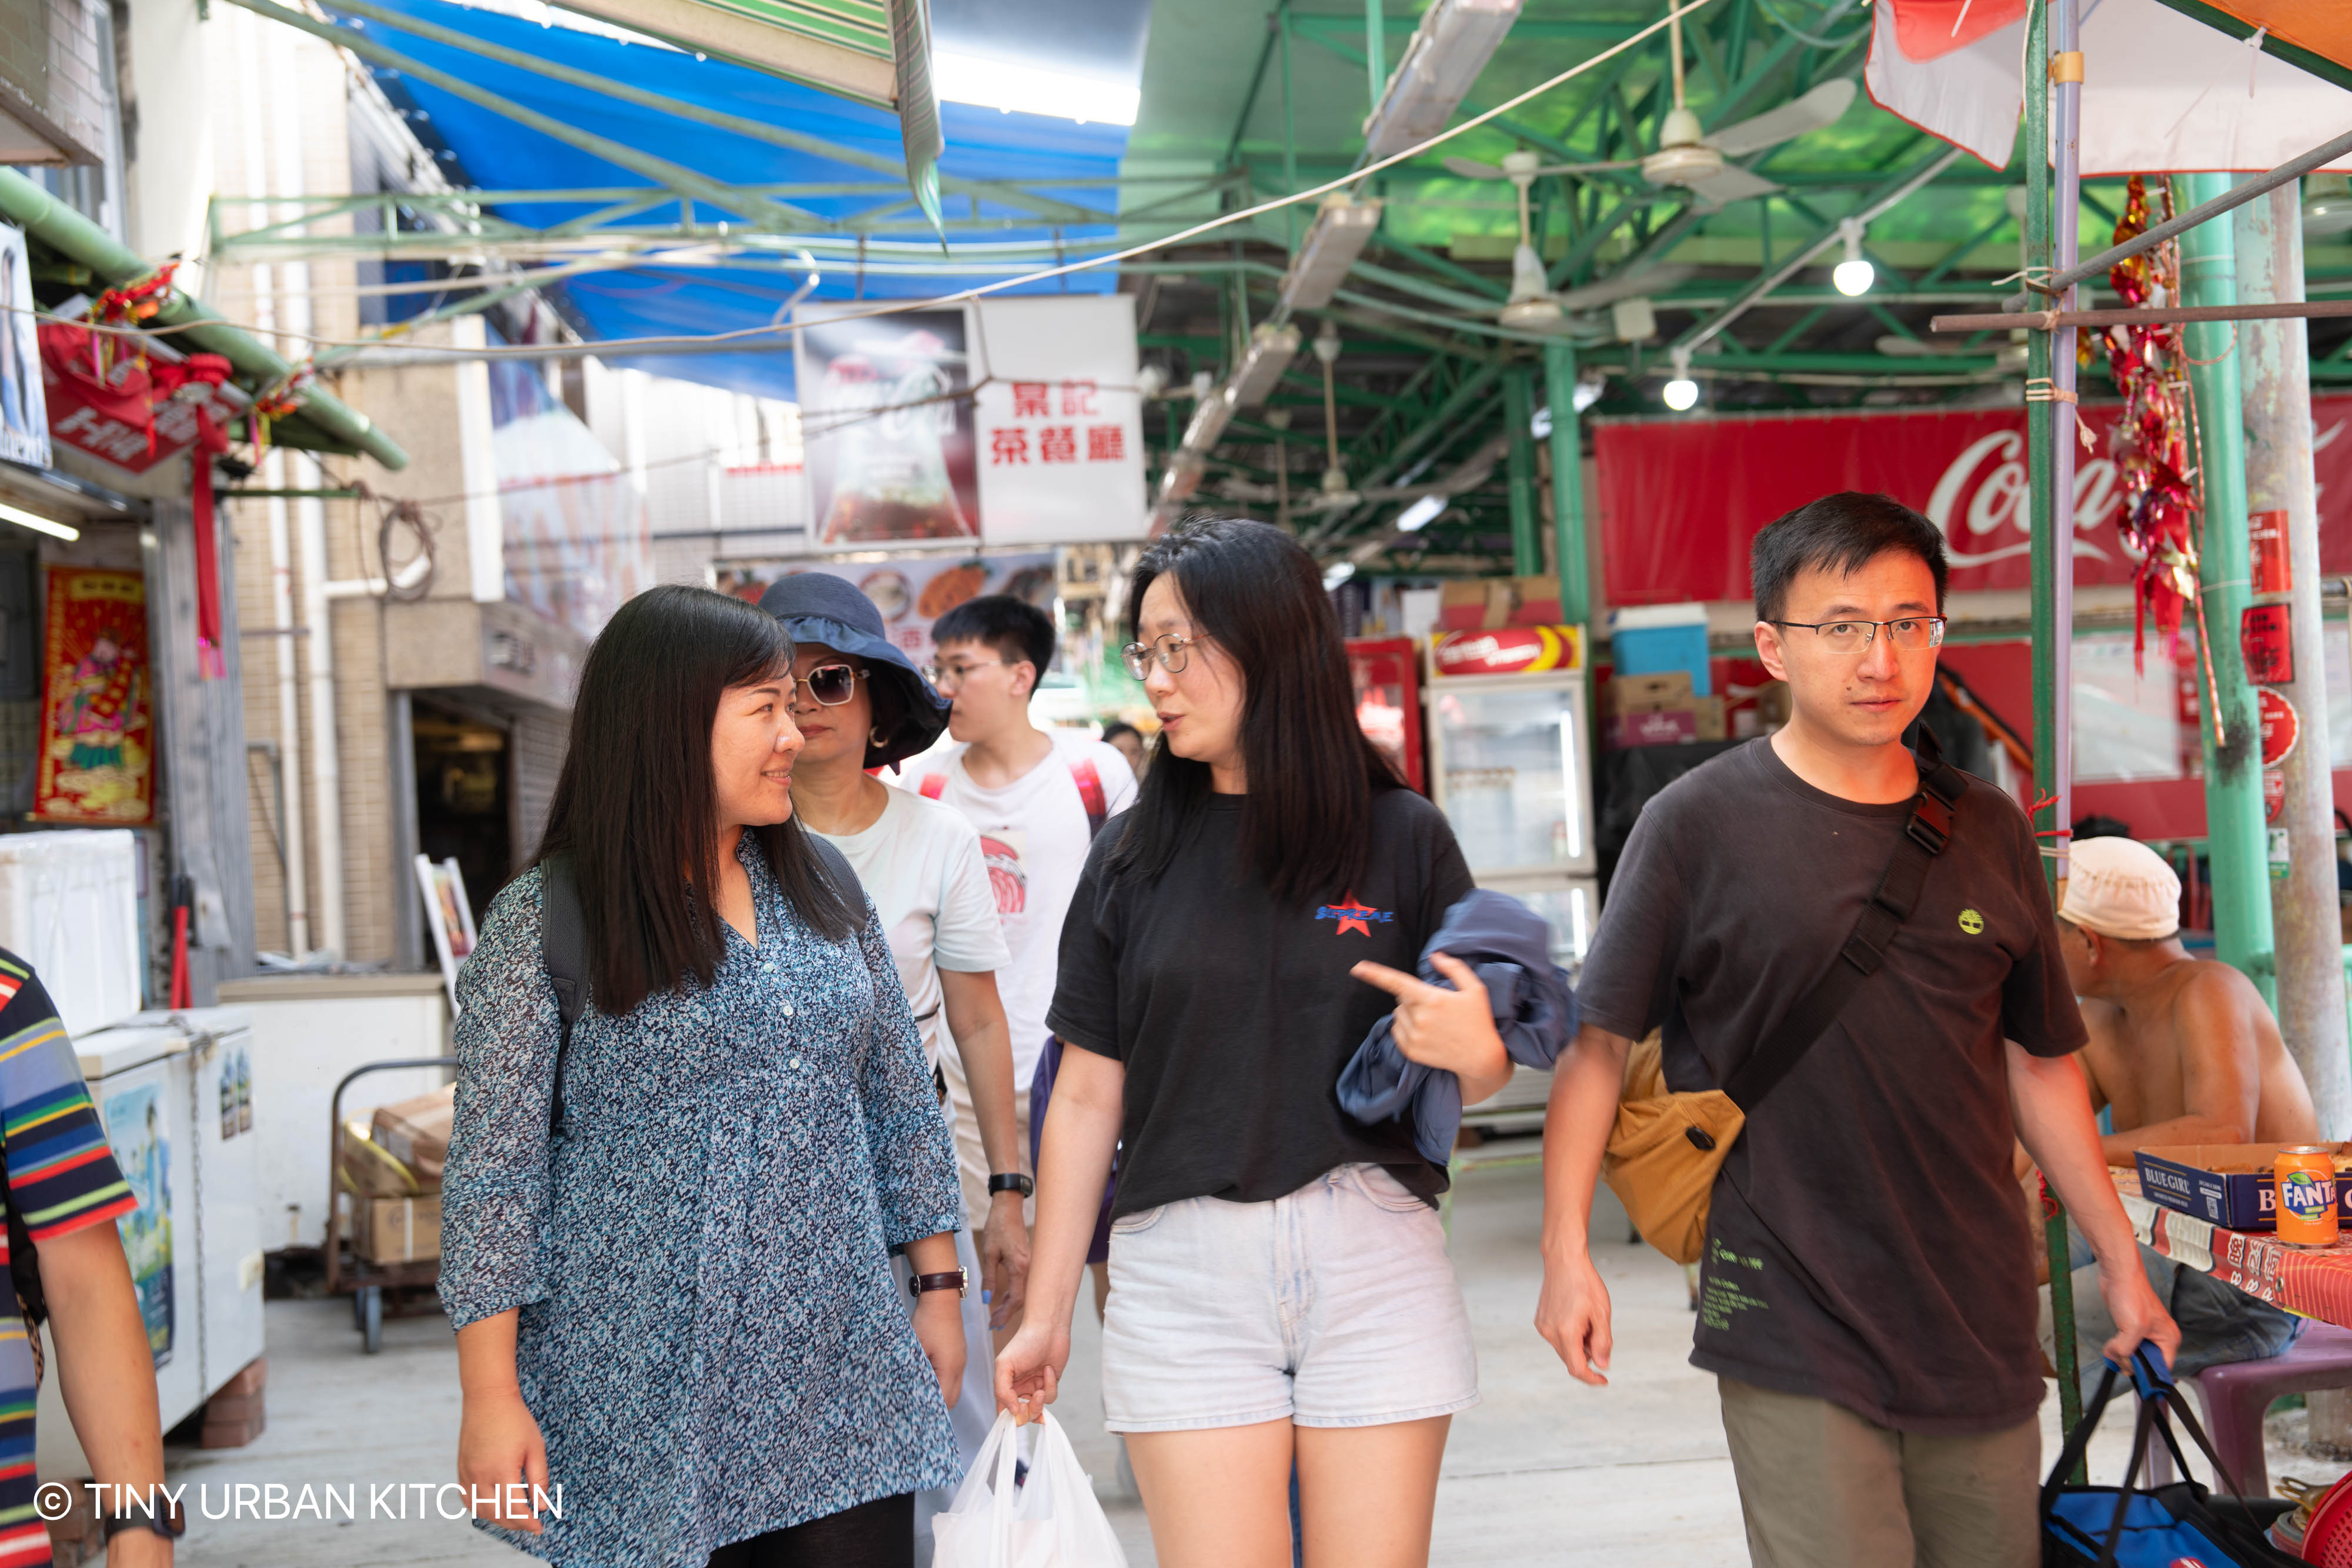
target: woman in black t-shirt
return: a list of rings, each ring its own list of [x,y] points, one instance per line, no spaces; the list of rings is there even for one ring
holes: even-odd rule
[[[1097,838],[1064,927],[1050,1026],[1067,1047],[1043,1134],[1028,1316],[997,1362],[998,1403],[1025,1419],[1052,1399],[1069,1353],[1069,1318],[1114,1145],[1120,1148],[1103,1357],[1107,1425],[1126,1435],[1163,1568],[1288,1563],[1293,1460],[1308,1563],[1402,1564],[1425,1561],[1438,1471],[1450,1416],[1477,1400],[1469,1327],[1433,1201],[1445,1185],[1402,1123],[1359,1124],[1339,1109],[1335,1084],[1372,1023],[1393,1008],[1407,1056],[1459,1073],[1465,1103],[1491,1094],[1510,1071],[1482,990],[1467,967],[1439,956],[1455,991],[1423,984],[1407,972],[1472,879],[1442,815],[1401,784],[1355,724],[1346,653],[1315,561],[1289,535],[1257,522],[1212,521],[1163,538],[1145,551],[1130,588],[1129,664],[1153,699],[1161,737],[1137,805]]]

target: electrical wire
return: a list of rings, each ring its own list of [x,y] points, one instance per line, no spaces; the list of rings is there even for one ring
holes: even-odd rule
[[[1551,91],[1706,7],[1712,0],[1686,0],[1661,18],[1561,72],[1419,143],[1316,186],[1216,216],[1184,229],[1127,248],[934,297],[874,303],[870,308],[827,316],[825,325],[961,305],[1002,292],[1125,262],[1345,189],[1490,122]],[[117,327],[63,318],[36,308],[37,319],[68,322],[90,330],[131,335],[163,336],[206,326],[233,326],[256,337],[309,345],[312,349],[362,349],[387,346],[383,339],[339,340],[250,326],[217,319],[167,327]],[[740,341],[797,335],[803,323],[764,325],[703,336],[600,340],[593,346],[619,353],[651,345],[667,347],[687,341],[708,343]],[[451,350],[452,358],[530,358],[527,347],[510,351],[501,348]],[[430,351],[434,345],[412,344],[405,347]]]
[[[1843,38],[1825,37],[1806,32],[1780,13],[1772,0],[1756,0],[1758,8],[1782,28],[1801,41],[1815,47],[1828,49],[1843,49],[1870,34],[1872,23],[1867,22]]]

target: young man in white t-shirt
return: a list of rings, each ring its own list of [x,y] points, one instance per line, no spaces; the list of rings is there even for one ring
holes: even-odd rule
[[[1126,809],[1135,799],[1135,777],[1121,753],[1096,740],[1058,737],[1031,722],[1028,702],[1054,655],[1056,638],[1047,613],[1010,595],[968,600],[935,622],[936,662],[928,673],[941,694],[954,699],[948,728],[957,746],[922,759],[903,782],[960,811],[978,831],[1011,962],[996,977],[1011,1032],[1022,1149],[1030,1147],[1028,1087],[1049,1032],[1044,1019],[1053,997],[1060,932],[1094,834],[1108,817]],[[969,1090],[952,1056],[942,1063],[958,1114],[959,1153],[965,1186],[985,1185],[989,1169],[968,1113]]]

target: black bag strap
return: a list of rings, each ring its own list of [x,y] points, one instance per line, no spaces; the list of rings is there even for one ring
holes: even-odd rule
[[[1911,814],[1886,869],[1839,956],[1808,994],[1789,1011],[1727,1081],[1724,1092],[1748,1115],[1798,1063],[1842,1011],[1855,991],[1883,966],[1886,947],[1916,904],[1932,861],[1949,843],[1960,799],[1968,788],[1968,777],[1944,760],[1933,733],[1921,726],[1917,755],[1919,790],[1913,800]]]
[[[588,940],[573,862],[570,853],[558,853],[541,861],[542,912],[542,963],[559,1001],[560,1032],[551,1094],[550,1127],[560,1127],[563,1063],[573,1026],[583,1011],[590,997]]]

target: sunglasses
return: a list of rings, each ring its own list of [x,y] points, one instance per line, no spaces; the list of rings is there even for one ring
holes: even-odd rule
[[[839,706],[849,702],[855,694],[856,681],[861,672],[845,663],[820,665],[804,676],[793,676],[795,687],[805,685],[811,696],[823,706]]]

